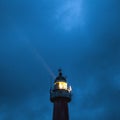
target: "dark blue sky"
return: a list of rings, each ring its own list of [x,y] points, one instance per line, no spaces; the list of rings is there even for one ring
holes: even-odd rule
[[[18,0],[1,0],[0,3],[0,120],[48,120],[52,119],[52,104],[49,100],[49,89],[52,78],[46,68],[46,62],[55,75],[57,75],[57,69],[61,67],[65,76],[66,76],[73,89],[73,101],[69,104],[70,112],[70,116],[71,120],[120,120],[120,6],[120,0]]]

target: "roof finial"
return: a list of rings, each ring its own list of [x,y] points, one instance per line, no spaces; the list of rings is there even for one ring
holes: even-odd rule
[[[62,69],[57,70],[59,71],[59,76],[62,76]]]

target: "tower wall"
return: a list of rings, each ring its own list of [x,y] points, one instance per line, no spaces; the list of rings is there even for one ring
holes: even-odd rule
[[[62,98],[60,99],[58,99],[58,100],[54,102],[53,115],[53,120],[69,120],[68,107],[68,105],[66,99]]]

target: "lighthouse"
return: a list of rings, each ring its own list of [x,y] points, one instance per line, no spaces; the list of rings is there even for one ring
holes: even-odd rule
[[[71,86],[69,86],[66,80],[66,78],[62,75],[62,71],[60,68],[59,73],[54,82],[53,85],[50,90],[50,100],[53,104],[53,120],[69,120],[69,115],[68,102],[72,101],[71,100],[71,90],[72,92]]]

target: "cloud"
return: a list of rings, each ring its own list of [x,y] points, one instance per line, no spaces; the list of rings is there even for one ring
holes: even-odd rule
[[[82,1],[78,0],[73,1],[71,0],[72,1],[68,1],[61,3],[63,4],[58,5],[58,7],[56,9],[55,19],[56,23],[55,23],[58,29],[59,26],[60,30],[62,28],[64,30],[68,32],[69,31],[70,31],[76,27],[79,26],[80,22],[82,22]]]

